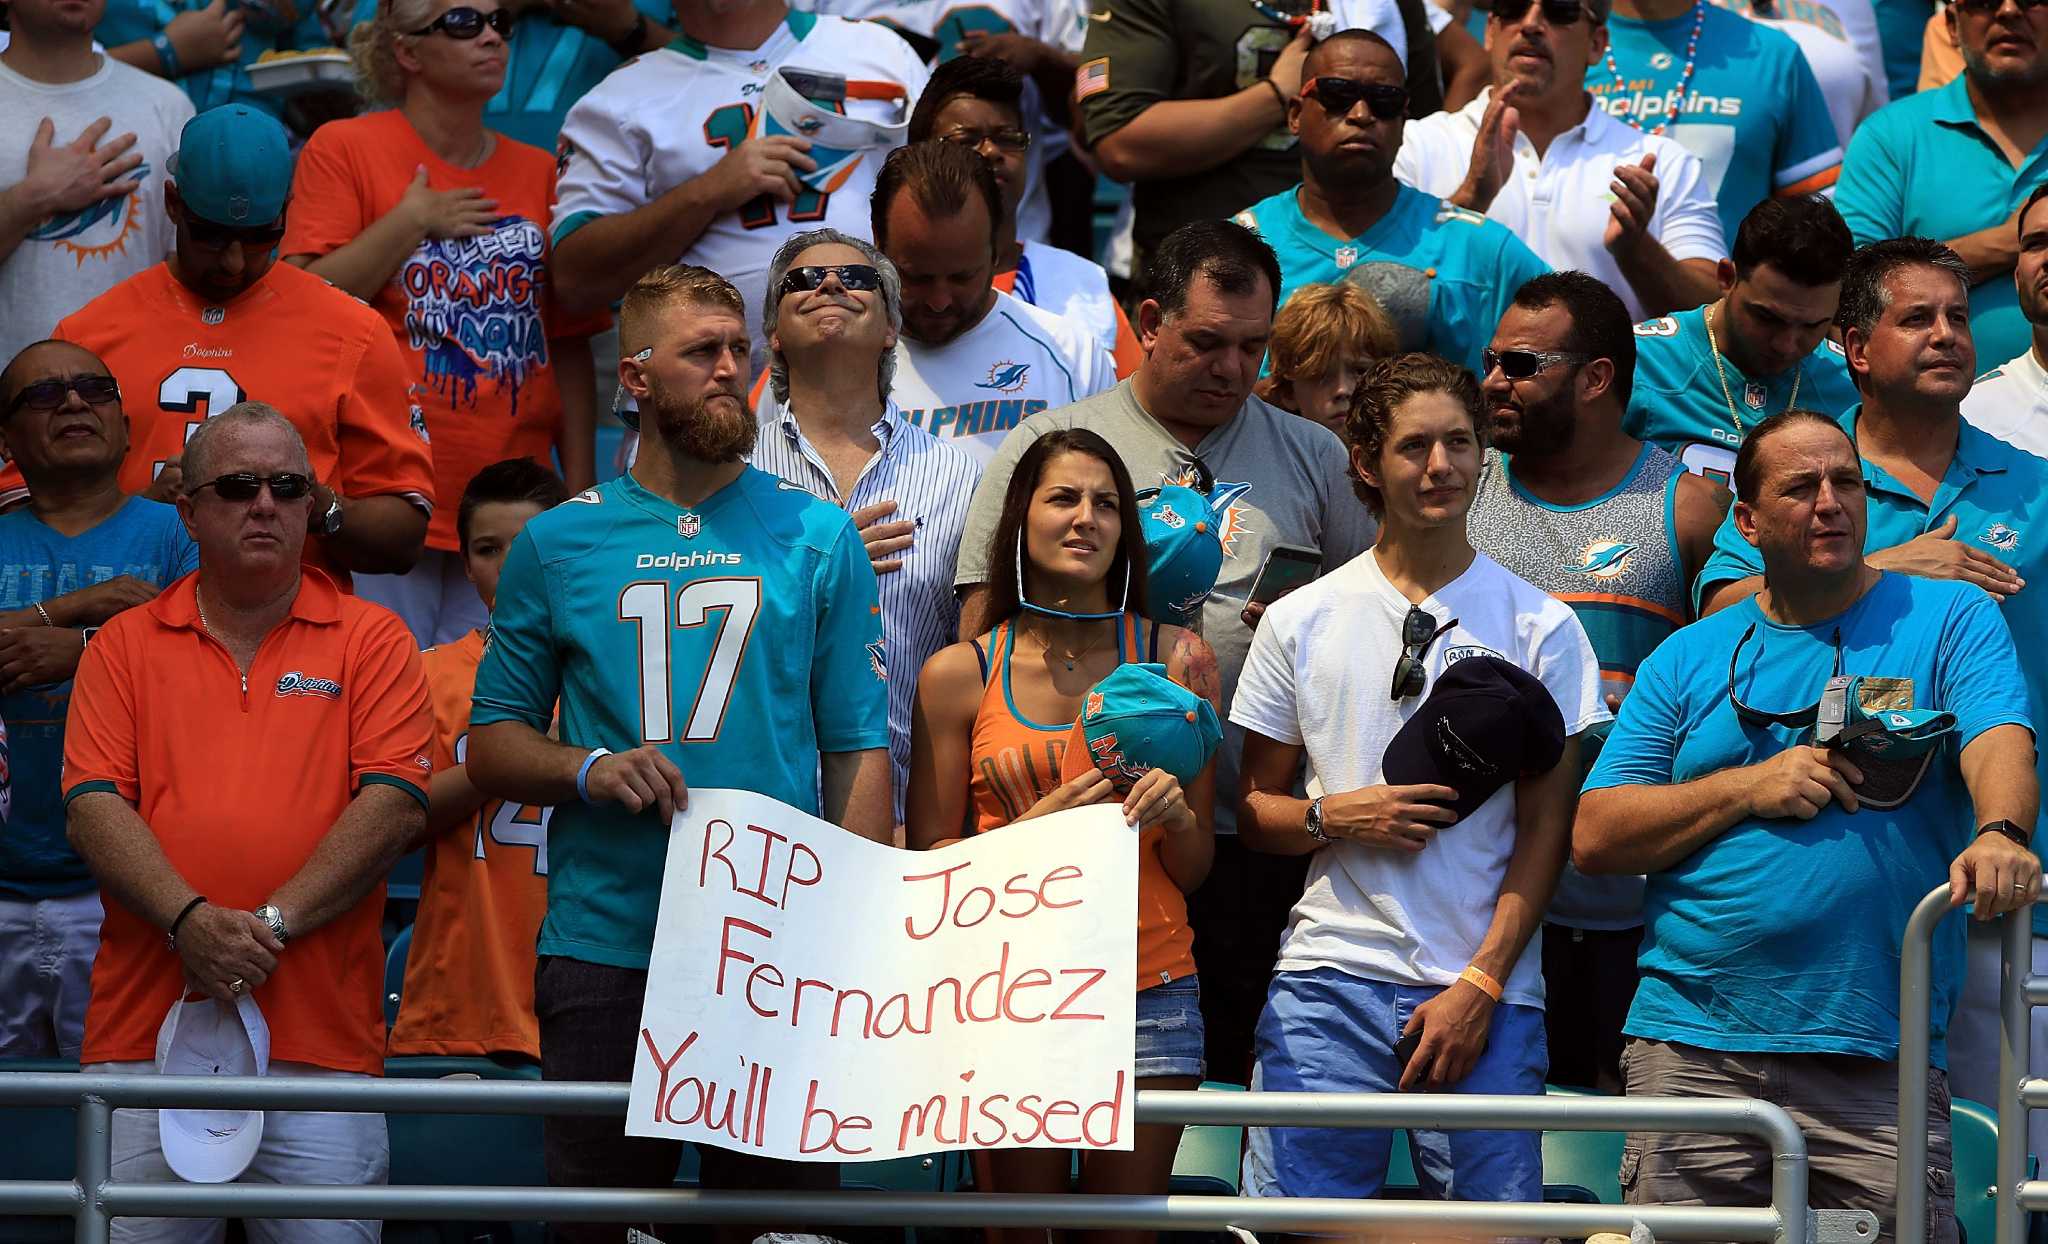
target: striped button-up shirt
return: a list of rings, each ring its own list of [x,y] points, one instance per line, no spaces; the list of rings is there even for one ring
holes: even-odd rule
[[[953,585],[960,540],[981,468],[969,455],[904,420],[892,401],[871,429],[880,446],[845,496],[791,411],[781,408],[761,428],[751,465],[850,511],[893,500],[898,507],[884,522],[909,521],[915,524],[911,546],[899,553],[901,568],[878,576],[881,619],[887,653],[890,741],[896,818],[901,824],[908,776],[913,705],[918,674],[929,657],[957,639],[959,608]]]

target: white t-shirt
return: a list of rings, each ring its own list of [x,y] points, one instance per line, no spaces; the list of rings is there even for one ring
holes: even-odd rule
[[[1977,428],[2038,457],[2048,458],[2048,370],[2032,348],[2018,357],[1978,377],[1961,406],[1961,415]]]
[[[1868,24],[1868,43],[1874,48],[1876,40],[1875,14],[1868,0],[1818,0],[1771,0],[1767,14],[1756,13],[1753,0],[1714,0],[1723,6],[1788,35],[1798,43],[1823,93],[1842,146],[1846,149],[1856,125],[1889,101],[1889,89],[1881,58],[1868,56],[1858,40],[1866,32],[1853,28],[1859,20]]]
[[[794,12],[756,50],[713,48],[685,38],[628,62],[609,75],[570,109],[560,134],[564,160],[550,232],[556,243],[593,218],[635,211],[686,181],[702,175],[747,137],[766,79],[776,68],[798,68],[902,85],[913,105],[929,74],[907,43],[890,30],[837,17]],[[717,218],[676,261],[704,266],[730,279],[745,299],[748,329],[760,325],[767,267],[779,245],[795,232],[827,226],[866,240],[870,235],[869,200],[886,150],[867,150],[843,184],[830,194],[805,194],[790,208],[763,198]],[[899,120],[892,102],[856,99],[845,102],[847,114],[879,123]],[[757,365],[765,355],[765,342],[757,342]]]
[[[1515,795],[1512,781],[1460,823],[1435,835],[1427,848],[1413,856],[1342,841],[1317,851],[1280,948],[1278,971],[1332,968],[1372,980],[1437,987],[1453,984],[1477,951],[1492,921],[1517,832]],[[1388,696],[1409,601],[1389,582],[1370,549],[1329,574],[1270,605],[1254,637],[1230,707],[1231,722],[1282,743],[1305,746],[1309,775],[1325,792],[1342,793],[1381,783],[1385,747],[1428,694],[1395,703]],[[1555,698],[1570,736],[1611,718],[1601,699],[1598,662],[1572,608],[1509,573],[1482,553],[1465,572],[1421,605],[1441,621],[1458,623],[1435,641],[1425,657],[1431,686],[1447,665],[1470,656],[1496,655],[1534,674]],[[1544,1003],[1539,930],[1504,983],[1504,1001],[1538,1007]]]
[[[901,336],[897,348],[898,362],[891,395],[906,420],[969,452],[979,465],[987,463],[1010,430],[1028,416],[1104,392],[1117,383],[1109,353],[1068,321],[997,291],[995,304],[979,324],[943,346],[931,347]]]
[[[56,145],[69,144],[102,115],[113,120],[105,142],[131,132],[137,136],[130,153],[142,156],[140,188],[128,195],[49,220],[34,228],[0,265],[0,365],[28,345],[48,337],[57,322],[118,283],[166,259],[175,239],[162,200],[168,162],[176,151],[184,124],[195,114],[191,99],[174,85],[103,55],[97,72],[77,82],[54,85],[32,81],[0,63],[0,157],[0,187],[18,183],[26,175],[28,151],[43,117],[54,121]]]
[[[1729,254],[1713,190],[1699,157],[1670,137],[1646,134],[1590,105],[1584,122],[1556,136],[1540,158],[1526,134],[1516,134],[1513,171],[1485,214],[1508,228],[1553,269],[1583,271],[1601,279],[1623,299],[1633,319],[1646,319],[1646,310],[1603,240],[1613,198],[1609,189],[1617,165],[1639,163],[1652,152],[1660,191],[1650,230],[1675,259],[1721,259]],[[1429,194],[1446,197],[1457,191],[1469,168],[1473,146],[1491,94],[1490,88],[1458,112],[1441,112],[1406,125],[1393,170],[1397,179]]]
[[[1113,356],[1118,343],[1119,321],[1106,270],[1090,260],[1064,249],[1027,240],[1011,293],[1021,301],[1065,319],[1091,337]]]

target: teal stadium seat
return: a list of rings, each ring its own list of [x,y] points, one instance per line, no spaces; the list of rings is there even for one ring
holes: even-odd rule
[[[73,1107],[0,1107],[6,1142],[0,1145],[0,1180],[69,1180],[75,1177],[76,1111]],[[25,1218],[0,1216],[0,1239],[13,1244],[40,1244],[73,1239],[73,1228],[69,1218]],[[0,1072],[46,1072],[75,1073],[79,1066],[73,1061],[54,1059],[11,1059],[0,1061]]]
[[[547,1181],[543,1155],[543,1120],[538,1116],[504,1115],[434,1115],[393,1113],[386,1116],[391,1150],[390,1182],[395,1185],[545,1186]],[[538,1244],[544,1235],[540,1223],[392,1222],[386,1224],[384,1239],[388,1244],[470,1244],[484,1239],[496,1244]],[[388,1057],[384,1069],[388,1078],[420,1079],[457,1077],[487,1080],[539,1080],[538,1066],[504,1063],[485,1057],[418,1057]]]

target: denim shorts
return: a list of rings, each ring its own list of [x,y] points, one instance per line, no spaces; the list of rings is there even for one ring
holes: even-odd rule
[[[1135,1077],[1201,1077],[1205,1070],[1205,1042],[1198,975],[1190,974],[1136,993],[1136,1040]]]

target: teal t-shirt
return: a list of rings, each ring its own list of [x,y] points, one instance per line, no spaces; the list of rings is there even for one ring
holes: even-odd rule
[[[603,41],[577,27],[556,20],[544,6],[523,12],[507,43],[508,56],[504,84],[485,107],[484,125],[516,140],[550,151],[556,150],[561,125],[569,108],[623,61]],[[673,23],[673,5],[665,0],[635,0],[636,8],[653,22]],[[358,0],[354,16],[358,23],[373,19],[380,0]]]
[[[1478,371],[1480,356],[1521,284],[1551,269],[1503,225],[1402,184],[1386,214],[1364,234],[1348,240],[1334,238],[1306,220],[1299,206],[1297,186],[1259,201],[1235,219],[1260,233],[1274,248],[1282,270],[1281,305],[1302,284],[1337,282],[1373,263],[1392,264],[1408,270],[1397,283],[1412,285],[1411,297],[1380,297],[1405,341]]]
[[[197,548],[172,506],[135,497],[98,524],[74,537],[51,529],[26,506],[0,516],[0,610],[15,611],[127,574],[163,588],[197,568]],[[11,745],[12,813],[0,837],[0,896],[33,899],[90,891],[95,885],[89,870],[68,844],[60,781],[65,727],[72,685],[69,680],[0,696],[0,713]]]
[[[2016,169],[1977,123],[1963,76],[1949,85],[1890,104],[1865,120],[1851,140],[1834,201],[1859,245],[1907,234],[1947,240],[2007,222],[2034,187],[2048,180],[2048,137],[2041,140]],[[1970,292],[1972,330],[1979,367],[1987,369],[2025,352],[2031,344],[2031,328],[2019,308],[2015,281],[2008,272],[1974,285]]]
[[[507,552],[473,702],[472,727],[509,720],[546,730],[559,700],[562,742],[621,752],[654,742],[678,765],[690,786],[742,788],[816,814],[820,753],[883,748],[888,742],[885,665],[874,572],[846,512],[750,467],[738,479],[687,511],[641,487],[629,474],[607,482],[532,520]],[[669,833],[655,814],[576,803],[558,807],[550,824],[548,905],[538,951],[617,967],[646,968],[651,950]]]
[[[1823,189],[1834,181],[1842,155],[1826,100],[1801,50],[1789,35],[1708,3],[1698,42],[1696,66],[1679,117],[1665,132],[1702,159],[1704,183],[1716,197],[1726,238],[1732,243],[1741,220],[1764,198]],[[1610,114],[1647,130],[1655,128],[1681,106],[1673,103],[1687,64],[1686,47],[1696,16],[1689,10],[1678,17],[1650,23],[1612,15],[1608,21],[1612,60],[1621,80],[1602,57],[1589,66],[1584,86]]]
[[[302,50],[332,45],[334,41],[322,25],[313,0],[298,0],[298,18],[289,24],[282,21],[279,8],[271,1],[231,0],[230,6],[244,12],[245,26],[238,63],[184,74],[174,81],[191,99],[197,111],[202,112],[231,103],[243,103],[281,116],[281,106],[253,92],[246,69],[266,52]],[[181,13],[205,8],[212,0],[108,0],[94,37],[107,48],[156,37]]]
[[[1723,354],[1720,362],[1728,386],[1725,394],[1707,335],[1703,307],[1639,323],[1635,328],[1637,355],[1633,386],[1623,425],[1629,435],[1650,442],[1677,456],[1689,470],[1728,485],[1740,441],[1764,418],[1792,406],[1796,381],[1798,406],[1837,416],[1860,401],[1839,346],[1825,339],[1797,368],[1776,376],[1752,379]],[[1727,337],[1717,322],[1716,333],[1723,347]]]
[[[1865,549],[1872,552],[1901,545],[1956,516],[1956,538],[1980,547],[2015,568],[2028,585],[1998,607],[2013,634],[2022,638],[2020,667],[2033,720],[2048,722],[2048,609],[2048,462],[2010,445],[1962,421],[1955,454],[1930,507],[1880,467],[1863,460],[1867,500]],[[1719,584],[1762,573],[1761,557],[1735,529],[1732,513],[1716,532],[1714,549],[1694,586],[1696,604]],[[2037,776],[2048,790],[2048,746],[2037,748]],[[2037,904],[2033,923],[2038,934],[2048,935],[2048,910]],[[1842,425],[1853,435],[1860,404],[1843,414]],[[2037,820],[2034,845],[2038,855],[2043,845],[2042,822]]]
[[[1816,702],[1834,666],[1837,636],[1846,673],[1908,680],[1913,707],[1954,712],[1958,729],[1911,799],[1898,809],[1849,812],[1833,801],[1812,819],[1751,819],[1736,824],[1666,870],[1648,875],[1639,986],[1624,1031],[1633,1036],[1738,1052],[1837,1053],[1892,1060],[1898,1047],[1898,950],[1909,914],[1973,837],[1972,809],[1955,759],[1964,745],[1995,725],[2030,723],[2012,635],[1987,594],[1972,585],[1887,574],[1860,601],[1835,618],[1804,627],[1775,624],[1749,599],[1678,632],[1646,660],[1584,788],[1684,783],[1727,768],[1757,764],[1810,737],[1810,731],[1744,724],[1729,702],[1731,652],[1736,653],[1735,690],[1746,704],[1767,711],[1792,711]],[[1945,1066],[1945,1030],[1962,978],[1964,922],[1951,919],[1936,934],[1932,1036],[1934,1061]]]

